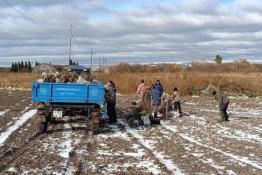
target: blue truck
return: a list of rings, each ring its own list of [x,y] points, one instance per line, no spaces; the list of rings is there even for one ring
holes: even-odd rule
[[[63,118],[64,116],[68,116],[73,118],[75,116],[82,116],[82,122],[86,123],[90,126],[93,133],[97,133],[98,132],[102,122],[102,116],[105,112],[105,94],[104,85],[102,82],[90,83],[62,83],[40,82],[32,82],[32,102],[37,103],[37,117],[39,124],[39,128],[42,133],[46,132],[48,128],[48,123],[55,123],[59,118]]]

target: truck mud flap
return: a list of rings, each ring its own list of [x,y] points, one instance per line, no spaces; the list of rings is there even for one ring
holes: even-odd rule
[[[38,111],[37,114],[37,116],[36,120],[38,123],[47,122],[46,120],[45,111]]]
[[[100,127],[101,119],[99,113],[100,112],[93,112],[91,113],[92,119],[91,127],[93,128],[91,128],[92,132],[93,135],[98,134],[100,131]]]

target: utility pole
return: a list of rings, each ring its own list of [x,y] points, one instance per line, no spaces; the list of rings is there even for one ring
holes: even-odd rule
[[[68,61],[68,65],[70,65],[71,61],[71,51],[72,37],[72,27],[73,29],[72,23],[70,27],[70,31],[69,34],[70,32],[69,39],[69,48],[68,55],[69,53]]]
[[[92,61],[93,57],[92,59],[93,53],[93,49],[91,49],[91,58],[90,69],[92,69],[92,65],[93,59]]]
[[[99,56],[99,67],[98,65],[100,71],[101,68],[100,59],[100,54]]]

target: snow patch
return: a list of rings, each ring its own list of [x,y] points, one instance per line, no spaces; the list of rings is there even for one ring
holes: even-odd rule
[[[61,144],[60,145],[60,153],[59,155],[64,158],[67,159],[69,158],[69,153],[73,150],[71,136],[72,132],[71,130],[67,132],[63,132],[62,140],[63,138],[63,140]],[[64,124],[65,129],[70,129],[70,125],[68,124]]]
[[[234,171],[230,170],[226,170],[226,173],[229,175],[237,175]]]
[[[37,110],[33,109],[34,110],[31,110],[25,113],[15,121],[13,125],[9,126],[6,130],[1,133],[0,134],[0,145],[4,145],[2,144],[8,139],[9,135],[10,135],[21,126],[31,118],[37,113]]]
[[[195,140],[195,139],[188,136],[184,134],[180,133],[178,133],[178,131],[175,126],[172,126],[167,123],[169,122],[163,121],[162,120],[161,124],[163,127],[172,132],[178,135],[184,139],[203,147],[211,149],[228,157],[230,157],[240,163],[242,163],[250,165],[258,169],[262,170],[262,163],[255,161],[251,160],[247,157],[243,157],[238,155],[235,155],[231,153],[225,152],[219,149],[212,147],[210,147],[200,142]]]
[[[141,135],[139,133],[137,130],[129,128],[126,123],[122,122],[122,124],[126,126],[126,131],[129,133],[138,140],[138,142],[142,144],[145,147],[152,152],[152,153],[167,169],[173,173],[171,174],[180,175],[184,174],[174,163],[173,161],[167,158],[167,156],[156,150],[152,143],[150,141],[143,139],[145,138]]]
[[[9,111],[11,110],[9,109],[7,109],[3,111],[0,111],[0,116],[1,116],[8,112]]]

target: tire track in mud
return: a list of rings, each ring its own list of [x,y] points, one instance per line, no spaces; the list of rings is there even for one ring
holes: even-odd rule
[[[239,173],[247,172],[252,173],[256,173],[260,171],[260,165],[254,164],[251,162],[247,160],[240,162],[236,160],[243,158],[245,159],[245,157],[238,156],[234,156],[234,155],[229,153],[223,154],[222,155],[223,151],[218,151],[218,149],[212,150],[210,152],[208,147],[204,147],[193,142],[189,142],[191,141],[182,137],[181,136],[179,140],[177,137],[173,136],[174,140],[172,142],[171,137],[170,138],[164,137],[164,134],[169,133],[171,131],[163,127],[162,125],[162,127],[166,132],[162,135],[161,135],[159,139],[154,139],[157,144],[159,144],[160,142],[160,150],[168,152],[165,154],[167,155],[178,154],[176,153],[170,152],[170,150],[161,149],[163,147],[167,146],[167,144],[172,145],[171,143],[175,141],[186,149],[188,149],[187,154],[189,155],[181,155],[182,157],[186,156],[190,155],[189,154],[194,156],[195,161],[201,162],[208,165],[212,167],[213,171],[204,173],[220,173],[224,174],[228,173],[232,171],[231,169],[235,170]],[[189,121],[184,121],[184,123],[172,123],[172,127],[174,125],[179,125],[179,127],[184,124],[189,126],[190,128],[191,124],[187,122]],[[250,166],[250,164],[255,166],[256,170],[252,170],[252,166],[247,169],[244,168],[239,166],[239,164],[242,166],[246,165]],[[155,138],[154,137],[153,133],[161,132],[161,130],[157,129],[153,132],[149,131],[148,130],[149,134],[151,132],[151,138]],[[181,132],[185,132],[189,133],[188,128]],[[201,168],[199,172],[203,174],[203,169]],[[197,129],[202,129],[204,128],[198,126]],[[196,153],[195,154],[191,148],[195,149]],[[195,173],[198,171],[194,171],[190,173]],[[175,133],[171,132],[171,133],[177,135],[177,133]],[[181,163],[177,163],[178,167]],[[192,160],[190,160],[190,165],[192,162]],[[186,146],[190,144],[190,147]],[[187,170],[187,168],[184,169]]]
[[[18,119],[13,121],[12,124],[9,125],[4,131],[0,132],[0,146],[2,146],[7,139],[8,139],[10,135],[18,129],[31,118],[33,118],[36,114],[37,110],[34,109],[34,110],[27,111],[29,107],[27,107],[23,110],[25,111],[22,111],[20,116],[16,118],[18,118]],[[26,111],[28,112],[25,112]]]
[[[32,173],[35,174],[51,174],[56,173],[64,175],[70,174],[68,175],[74,174],[78,171],[81,172],[80,164],[81,160],[83,163],[87,157],[83,157],[77,153],[80,148],[85,146],[87,139],[91,132],[71,126],[70,123],[65,123],[61,124],[54,124],[50,125],[47,133],[43,134],[38,133],[34,139],[31,139],[19,150],[15,154],[12,160],[8,162],[9,166],[5,167],[5,171],[10,167],[19,167],[20,171],[17,173],[22,174]],[[23,153],[19,155],[20,151]]]
[[[21,145],[18,147],[4,153],[0,158],[0,172],[2,172],[6,169],[17,159],[24,154],[30,149],[31,149],[34,144],[36,144],[36,142],[42,138],[46,137],[47,134],[40,134],[39,132],[34,134],[33,135],[33,136],[28,139],[23,145]]]
[[[3,132],[8,127],[13,124],[16,120],[18,120],[20,116],[28,110],[29,110],[32,105],[31,102],[25,99],[24,99],[17,103],[17,105],[11,106],[9,107],[7,112],[6,112],[0,116],[1,117],[0,124],[0,132]],[[21,105],[20,104],[21,102],[25,102],[23,101],[27,101]]]
[[[34,169],[34,167],[39,167],[39,165],[43,166],[48,166],[48,162],[44,162],[41,160],[47,156],[48,156],[48,152],[41,150],[42,145],[44,140],[49,138],[49,137],[53,136],[56,131],[56,130],[60,130],[60,126],[56,125],[52,125],[50,126],[49,127],[49,131],[43,134],[38,132],[34,133],[32,137],[31,137],[22,145],[17,148],[14,149],[7,160],[6,160],[3,155],[3,161],[4,161],[6,165],[4,168],[0,169],[0,172],[9,172],[9,168],[14,167],[18,167],[16,174],[26,174],[28,173],[39,174],[39,173],[38,169]],[[44,173],[45,175],[45,172],[40,173],[40,174]],[[0,165],[1,163],[1,158],[0,160]],[[52,159],[52,156],[49,157]]]
[[[83,168],[85,161],[89,160],[88,159],[88,155],[90,155],[92,150],[91,147],[93,146],[91,146],[94,141],[92,140],[94,139],[91,131],[90,131],[85,128],[83,132],[78,133],[78,135],[81,134],[81,139],[78,143],[73,146],[72,143],[71,144],[72,148],[69,153],[67,160],[65,160],[66,162],[66,166],[64,167],[64,171],[60,174],[65,175],[70,175],[72,174],[79,175],[83,173]],[[70,135],[71,142],[74,140],[72,138],[75,133],[76,135],[72,126],[69,127],[72,129],[73,130]],[[81,152],[81,150],[87,151],[86,152]],[[68,127],[64,127],[67,128],[69,128]],[[87,152],[88,152],[88,154],[86,153]],[[79,152],[80,150],[80,154]]]
[[[180,175],[184,174],[174,163],[171,159],[167,158],[168,156],[165,155],[157,151],[152,142],[144,137],[137,129],[133,128],[131,129],[126,122],[122,120],[119,120],[118,124],[119,123],[125,127],[127,133],[129,133],[135,139],[137,144],[138,144],[143,148],[145,149],[147,153],[151,155],[151,158],[154,158],[157,163],[162,167],[164,168],[165,172],[160,172],[163,173],[172,174],[176,174]],[[130,109],[123,108],[118,106],[119,112],[121,117],[122,116],[123,117],[130,113]]]
[[[155,160],[163,167],[164,167],[166,172],[169,172],[166,174],[184,174],[184,168],[182,171],[175,163],[170,157],[164,154],[160,151],[154,146],[155,142],[151,140],[153,139],[148,139],[148,137],[146,137],[137,129],[133,128],[131,129],[128,125],[127,123],[122,120],[120,120],[120,122],[124,127],[125,125],[126,132],[127,132],[133,136],[136,140],[138,144],[139,144],[150,153]],[[122,114],[122,116],[126,116],[129,112],[130,114],[130,110],[126,109],[120,107],[119,109]]]
[[[131,129],[125,122],[121,121],[120,120],[120,124],[124,125],[126,129],[126,131],[134,137],[140,145],[144,147],[147,151],[151,153],[157,161],[160,164],[165,167],[165,168],[169,174],[182,175],[184,174],[183,171],[178,168],[171,159],[167,158],[167,156],[158,151],[157,151],[152,142],[147,139],[141,135],[139,131],[135,129]]]
[[[91,146],[94,146],[94,138],[91,132],[91,131],[89,132],[85,132],[85,134],[81,141],[81,143],[76,146],[71,157],[70,158],[76,168],[75,172],[72,174],[76,175],[80,175],[85,174],[84,169],[85,166],[86,168],[86,163],[89,159],[89,157],[92,153],[94,150],[95,149]]]
[[[140,135],[142,135],[144,139],[150,142],[154,145],[155,150],[163,155],[163,157],[167,157],[171,161],[178,167],[182,169],[182,173],[189,174],[196,173],[203,173],[210,174],[215,173],[217,172],[215,168],[210,166],[210,164],[208,164],[197,158],[197,157],[190,153],[188,153],[188,150],[183,147],[182,143],[178,140],[173,138],[169,133],[161,131],[161,127],[157,126],[154,126],[158,128],[151,127],[153,128],[149,129],[147,128],[144,130],[137,130],[137,133],[138,131]],[[176,172],[175,172],[170,171],[174,174],[176,174]]]

